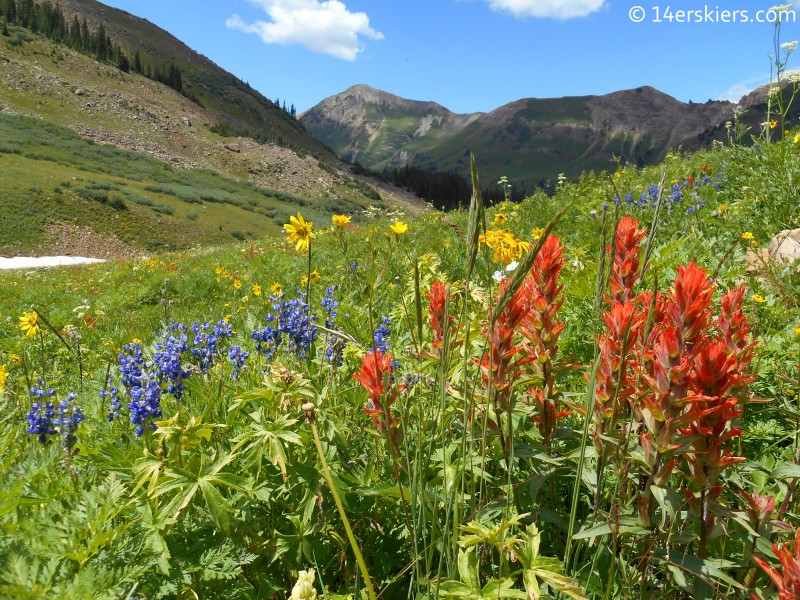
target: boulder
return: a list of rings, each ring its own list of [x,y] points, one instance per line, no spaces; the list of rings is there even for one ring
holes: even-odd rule
[[[769,254],[772,259],[784,263],[793,263],[800,259],[800,228],[791,230],[784,230],[772,238],[768,247]]]

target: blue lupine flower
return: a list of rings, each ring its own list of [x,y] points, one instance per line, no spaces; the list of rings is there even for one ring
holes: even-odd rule
[[[229,349],[228,356],[230,362],[234,369],[230,376],[231,379],[238,379],[240,370],[244,368],[246,360],[248,359],[249,353],[241,348],[240,346],[234,346]]]
[[[160,384],[167,384],[166,391],[171,394],[180,401],[185,386],[183,381],[191,374],[182,368],[181,357],[182,353],[188,349],[187,341],[188,337],[185,332],[185,326],[179,323],[172,322],[162,333],[165,340],[156,344],[153,358],[158,374],[158,380]],[[170,335],[170,331],[178,335]]]
[[[100,397],[104,399],[109,398],[109,407],[107,415],[107,419],[111,421],[120,417],[120,411],[123,405],[120,395],[120,391],[118,387],[112,387],[110,391],[102,390],[100,393]]]
[[[326,348],[325,359],[336,367],[342,365],[343,352],[345,344],[343,339],[337,335],[328,334],[326,342]],[[333,295],[338,288],[337,284],[326,288],[326,294],[321,304],[326,312],[325,327],[329,329],[336,329],[337,310],[339,303],[335,301]]]
[[[298,298],[291,300],[282,300],[283,295],[273,302],[273,307],[276,312],[268,315],[265,320],[270,324],[266,328],[254,331],[251,336],[256,342],[256,350],[261,351],[270,361],[285,339],[290,352],[296,353],[299,358],[305,358],[317,335],[317,328],[313,325],[317,320],[317,316],[311,313],[309,305],[305,301],[305,295],[299,291]]]
[[[374,331],[374,348],[384,354],[389,351],[389,340],[391,333],[389,328],[391,324],[389,317],[384,316],[381,320],[381,325]]]
[[[650,184],[648,187],[647,193],[652,200],[656,200],[658,198],[659,194],[659,186],[656,184]]]
[[[154,430],[156,427],[152,420],[161,416],[160,404],[161,396],[161,386],[151,363],[146,363],[139,343],[129,343],[124,346],[119,356],[119,369],[122,383],[129,401],[127,405],[130,413],[130,423],[137,425],[135,432],[138,437],[144,433],[144,426],[147,425]],[[119,407],[115,412],[109,412],[110,419],[119,414]],[[165,363],[169,361],[168,352],[161,358]]]
[[[215,364],[220,350],[217,346],[221,338],[233,336],[232,326],[221,319],[214,325],[213,330],[210,324],[206,322],[201,325],[197,322],[194,323],[191,330],[195,335],[191,352],[197,358],[200,371],[205,374]],[[207,333],[210,328],[212,333]]]
[[[33,387],[30,390],[30,395],[38,399],[32,403],[31,411],[25,416],[28,422],[27,432],[38,436],[39,441],[43,444],[48,443],[49,437],[58,434],[62,437],[65,449],[69,454],[77,440],[76,435],[79,423],[83,421],[85,417],[80,407],[75,406],[76,393],[69,393],[66,399],[59,402],[57,410],[55,403],[49,400],[42,402],[45,398],[56,398],[56,392],[51,388],[45,390],[41,388]],[[42,385],[41,380],[38,385]]]
[[[633,192],[629,190],[625,196],[625,200],[627,204],[632,204],[633,202]]]
[[[146,383],[143,387],[137,387],[129,390],[131,400],[128,405],[130,413],[130,423],[137,425],[135,432],[137,437],[143,435],[146,425],[154,430],[158,427],[152,421],[163,414],[160,408],[161,392],[161,388],[157,381],[151,380]]]
[[[75,405],[74,402],[77,397],[77,393],[70,393],[65,400],[62,400],[58,409],[58,417],[54,420],[54,424],[59,427],[59,432],[62,438],[64,448],[67,453],[71,453],[73,447],[77,440],[76,434],[79,424],[86,419],[81,408]]]
[[[681,188],[680,184],[676,183],[672,188],[672,193],[670,198],[673,203],[676,203],[682,200],[684,194],[681,192]]]
[[[38,401],[33,401],[31,409],[26,416],[29,426],[27,427],[26,432],[37,435],[40,442],[45,445],[48,441],[48,436],[56,434],[55,423],[55,407],[52,401],[41,402],[45,398],[50,398],[56,395],[55,391],[51,388],[46,391],[40,388],[32,387],[29,392],[32,397],[36,397]],[[41,380],[38,385],[42,385]]]

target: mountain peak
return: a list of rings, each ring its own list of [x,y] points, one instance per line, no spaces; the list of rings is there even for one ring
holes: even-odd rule
[[[319,139],[346,160],[357,160],[373,170],[406,166],[468,174],[467,152],[472,151],[481,163],[482,172],[492,179],[506,175],[527,191],[562,172],[574,177],[586,170],[612,169],[614,157],[643,164],[657,162],[673,147],[707,138],[718,124],[729,118],[730,104],[726,102],[684,103],[650,86],[643,86],[602,95],[571,96],[559,98],[530,98],[513,101],[486,113],[459,115],[436,103],[408,100],[361,83],[323,101],[302,115],[301,122]]]

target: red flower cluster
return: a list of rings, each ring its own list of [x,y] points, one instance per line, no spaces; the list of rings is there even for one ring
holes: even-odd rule
[[[570,413],[557,410],[555,399],[557,395],[555,384],[557,373],[571,366],[558,361],[558,341],[566,323],[557,317],[563,302],[563,287],[558,280],[564,264],[564,249],[557,237],[550,235],[545,241],[534,261],[531,271],[505,307],[494,324],[488,324],[483,328],[491,349],[478,363],[496,408],[505,409],[509,406],[513,382],[527,373],[541,379],[541,386],[527,390],[537,410],[534,417],[547,447],[556,429],[557,419]],[[501,295],[508,283],[505,279],[500,286]]]
[[[645,459],[651,470],[639,501],[640,517],[645,525],[649,525],[656,505],[650,487],[667,482],[680,456],[685,464],[686,496],[705,534],[713,527],[713,515],[706,508],[718,498],[722,490],[717,481],[722,470],[744,459],[732,455],[729,442],[742,432],[731,423],[742,414],[741,401],[752,378],[748,373],[755,343],[747,338],[750,327],[743,313],[744,288],[733,289],[722,297],[718,316],[714,315],[712,299],[714,289],[705,271],[692,262],[679,269],[670,294],[648,292],[636,295],[633,288],[640,277],[639,245],[645,234],[634,219],[624,217],[617,229],[610,287],[609,308],[603,318],[606,328],[599,338],[600,354],[597,375],[595,411],[595,443],[599,450],[604,444],[601,434],[610,435],[629,411],[632,419],[630,431],[638,429]]]
[[[446,323],[451,340],[451,347],[457,347],[459,342],[456,339],[455,333],[452,329],[455,318],[450,314],[446,314],[446,306],[448,298],[448,291],[446,286],[439,281],[434,281],[430,291],[427,295],[429,302],[429,316],[430,322],[433,332],[433,339],[431,343],[434,350],[435,356],[440,358],[444,342],[445,328]]]
[[[393,361],[392,353],[384,353],[379,350],[375,350],[364,355],[360,371],[352,376],[360,382],[370,395],[370,399],[363,411],[371,416],[380,433],[396,443],[398,435],[398,419],[391,416],[391,407],[398,395],[402,390],[402,386],[396,386],[392,385]]]
[[[763,560],[757,557],[753,557],[754,561],[762,568],[775,584],[778,590],[778,600],[795,600],[800,599],[800,530],[798,530],[792,549],[785,547],[781,548],[776,544],[772,544],[773,551],[783,566],[782,574],[775,568],[770,566]],[[758,600],[758,597],[753,594],[753,599]]]

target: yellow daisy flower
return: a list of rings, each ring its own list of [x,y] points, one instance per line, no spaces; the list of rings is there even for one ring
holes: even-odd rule
[[[540,227],[536,227],[531,231],[531,236],[534,241],[538,241],[542,236],[544,232],[544,229]]]
[[[406,233],[408,229],[408,224],[398,221],[390,226],[391,230],[397,235],[402,235]]]
[[[39,333],[41,329],[38,323],[38,313],[32,311],[30,312],[24,312],[22,316],[19,319],[19,327],[26,337],[33,337]]]
[[[289,235],[288,242],[292,243],[296,242],[296,252],[304,252],[308,250],[310,245],[310,240],[317,236],[313,232],[313,223],[305,220],[299,212],[297,216],[290,216],[290,223],[284,225],[284,228]]]
[[[270,290],[273,294],[277,295],[281,295],[283,291],[282,285],[279,283],[275,282],[270,288]]]
[[[335,227],[342,229],[351,221],[351,217],[344,215],[332,215],[332,222]]]
[[[262,292],[262,289],[260,285],[256,283],[257,284],[253,284],[252,289],[252,294],[255,296],[261,296]]]
[[[504,224],[508,222],[508,218],[504,213],[500,212],[498,212],[495,216],[493,221],[492,222],[492,226],[495,226]]]
[[[764,297],[760,295],[756,294],[755,293],[752,297],[753,301],[757,303],[765,303],[766,301]]]
[[[5,389],[5,385],[8,378],[8,373],[6,369],[5,365],[0,365],[0,392],[1,392]]]

